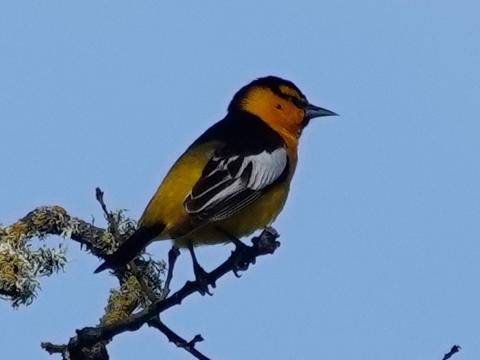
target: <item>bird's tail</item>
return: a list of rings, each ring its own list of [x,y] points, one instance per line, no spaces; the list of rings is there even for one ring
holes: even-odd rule
[[[122,243],[116,251],[105,258],[105,262],[100,265],[94,272],[98,273],[109,268],[114,269],[125,265],[132,260],[164,229],[165,225],[164,224],[153,227],[144,227],[142,226],[133,233],[127,240]]]

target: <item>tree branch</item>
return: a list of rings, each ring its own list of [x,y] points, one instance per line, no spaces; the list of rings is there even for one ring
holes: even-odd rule
[[[168,327],[161,321],[159,317],[156,317],[151,320],[147,322],[148,325],[157,329],[161,332],[167,337],[169,341],[173,343],[178,347],[183,349],[191,354],[196,358],[202,360],[211,360],[204,355],[195,348],[196,343],[200,342],[204,340],[202,336],[198,333],[191,341],[187,341],[178,335]]]
[[[146,324],[159,330],[172,342],[198,359],[209,359],[195,348],[196,344],[204,339],[198,334],[190,341],[183,339],[160,320],[159,315],[173,306],[178,305],[187,297],[202,290],[198,281],[188,281],[178,290],[169,296],[168,291],[158,292],[162,283],[158,276],[162,271],[155,268],[154,262],[137,258],[133,264],[125,269],[112,273],[119,279],[121,286],[120,290],[113,290],[106,312],[99,325],[76,330],[76,334],[65,344],[58,345],[47,342],[42,343],[41,347],[51,354],[60,353],[63,359],[78,360],[105,360],[109,358],[106,347],[109,342],[117,335],[127,331],[134,331]],[[94,255],[102,258],[115,249],[119,241],[128,236],[131,226],[122,227],[121,211],[117,216],[108,210],[103,199],[103,192],[97,188],[96,195],[108,222],[108,229],[103,229],[78,218],[72,217],[62,208],[58,206],[41,207],[32,211],[14,224],[4,229],[0,228],[0,245],[13,241],[25,243],[30,239],[37,237],[42,238],[52,234],[71,238]],[[268,228],[258,237],[252,238],[252,246],[237,247],[224,262],[206,276],[208,285],[215,286],[216,281],[231,271],[247,270],[248,266],[255,263],[257,257],[273,253],[279,246],[278,235],[274,229]],[[2,288],[0,275],[0,293],[10,297],[9,289]],[[120,305],[116,302],[118,298],[122,299]],[[139,306],[141,311],[132,312]],[[108,316],[109,312],[116,315]]]
[[[454,354],[460,351],[461,347],[462,346],[457,345],[453,345],[448,353],[444,354],[442,360],[447,360],[451,358]]]
[[[53,344],[49,342],[42,342],[40,346],[50,354],[58,353],[62,354],[67,350],[67,346],[65,345],[59,345]]]
[[[109,229],[112,234],[117,241],[120,241],[121,237],[118,221],[117,221],[112,213],[113,212],[108,211],[107,207],[104,201],[104,193],[98,186],[96,189],[96,198],[98,202],[99,202],[104,213],[104,215],[108,223]]]
[[[43,237],[50,235],[68,236],[71,239],[77,242],[84,247],[94,255],[103,258],[106,253],[100,244],[102,243],[102,238],[105,233],[105,229],[97,227],[92,224],[80,219],[76,217],[71,217],[61,206],[44,206],[36,209],[30,212],[10,227],[14,227],[20,224],[26,228],[24,236],[29,238],[38,236]]]
[[[102,341],[108,341],[117,335],[127,331],[135,331],[153,319],[160,314],[173,306],[180,305],[183,300],[194,293],[200,292],[200,284],[196,281],[187,281],[183,287],[165,299],[154,302],[148,307],[143,310],[117,322],[109,325],[93,327],[86,327],[77,331],[78,342],[83,346],[87,346]],[[255,237],[252,241],[253,245],[246,248],[249,250],[240,252],[236,249],[225,262],[209,273],[207,273],[208,284],[213,286],[217,280],[229,272],[234,270],[235,266],[239,263],[249,264],[254,263],[257,257],[269,254],[273,254],[280,244],[276,239],[279,235],[271,228],[267,228],[259,237]]]

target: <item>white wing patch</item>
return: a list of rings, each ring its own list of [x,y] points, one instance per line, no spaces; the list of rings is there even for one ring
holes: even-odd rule
[[[205,218],[218,220],[226,218],[247,205],[261,195],[261,191],[276,181],[285,171],[288,161],[286,149],[282,147],[276,149],[272,152],[264,151],[258,154],[242,157],[237,155],[229,157],[214,156],[205,167],[204,172],[184,201],[186,211],[190,214]]]
[[[246,157],[241,167],[245,167],[250,163],[253,165],[252,170],[252,174],[248,182],[247,187],[254,190],[259,190],[273,183],[283,172],[287,164],[287,156],[285,148],[279,148],[270,153],[264,151],[259,154]]]

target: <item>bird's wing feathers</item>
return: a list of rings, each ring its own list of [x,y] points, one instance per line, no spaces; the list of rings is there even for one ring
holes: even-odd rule
[[[221,220],[229,217],[234,213],[245,207],[261,195],[266,189],[277,181],[287,170],[288,159],[286,149],[282,146],[271,151],[265,150],[259,153],[246,155],[232,154],[227,155],[215,154],[204,168],[202,175],[184,201],[185,208],[188,213],[203,220]]]

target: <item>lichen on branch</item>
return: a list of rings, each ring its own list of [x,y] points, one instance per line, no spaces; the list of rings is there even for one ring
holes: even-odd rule
[[[35,247],[32,240],[38,238],[41,242],[48,235],[53,234],[65,237],[75,231],[76,221],[65,217],[66,211],[59,207],[42,207],[32,212],[12,225],[0,229],[0,295],[11,302],[14,307],[31,304],[36,296],[40,286],[39,277],[49,276],[62,270],[66,264],[65,247],[60,244],[54,247],[48,247],[44,242]]]
[[[101,257],[114,251],[118,245],[117,241],[109,230],[104,230],[82,220],[71,216],[60,206],[45,206],[37,208],[10,226],[0,228],[0,296],[9,301],[14,307],[31,304],[37,295],[40,288],[40,278],[53,275],[64,269],[67,262],[66,253],[66,246],[61,242],[55,246],[48,246],[43,240],[50,235],[57,235],[64,239],[72,239],[78,242],[89,251],[95,255]],[[125,238],[135,230],[135,222],[125,216],[125,210],[119,210],[112,213],[118,225],[118,230]]]
[[[125,216],[124,210],[109,212],[103,200],[103,192],[97,188],[96,196],[102,207],[107,224],[106,229],[99,228],[93,224],[71,216],[60,206],[48,206],[35,209],[12,225],[4,227],[0,226],[0,296],[10,301],[15,306],[30,304],[38,293],[40,276],[49,276],[63,269],[66,263],[65,246],[61,244],[49,248],[41,241],[49,235],[55,235],[73,240],[90,253],[103,259],[112,252],[135,231],[135,222]],[[208,360],[195,346],[203,337],[197,334],[192,340],[186,340],[177,334],[160,320],[160,314],[172,307],[180,305],[185,298],[195,293],[201,293],[202,285],[197,281],[187,281],[183,287],[170,295],[168,283],[163,282],[166,265],[164,261],[155,261],[142,254],[126,266],[110,273],[119,280],[119,287],[111,290],[104,313],[96,326],[76,330],[76,335],[70,338],[68,343],[59,345],[45,342],[40,345],[51,354],[60,354],[64,360],[108,360],[107,346],[114,336],[127,331],[135,331],[146,324],[160,331],[175,345],[188,352],[197,359]],[[266,229],[259,237],[252,238],[252,246],[238,246],[223,263],[206,275],[207,285],[214,287],[217,280],[232,270],[236,276],[239,270],[247,270],[250,264],[254,264],[257,257],[273,253],[280,244],[276,239],[279,235],[272,229]],[[169,255],[169,277],[174,267]],[[34,239],[39,239],[40,246],[34,247]]]

